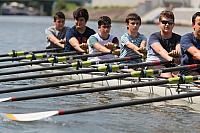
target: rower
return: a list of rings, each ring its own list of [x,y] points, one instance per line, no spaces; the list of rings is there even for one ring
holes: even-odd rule
[[[120,53],[120,58],[128,57],[129,56],[137,57],[139,55],[143,57],[144,59],[146,56],[146,45],[147,39],[144,35],[139,33],[138,31],[140,26],[141,26],[141,20],[140,16],[135,13],[132,13],[128,14],[125,21],[127,28],[127,33],[125,33],[121,36]],[[142,59],[137,59],[130,61],[126,61],[120,63],[127,64],[133,64],[137,63],[142,62]]]
[[[200,12],[196,12],[192,17],[192,24],[193,32],[189,33],[186,34],[181,37],[181,41],[180,42],[181,46],[181,50],[182,54],[181,63],[182,65],[195,64],[199,64],[200,62]],[[184,75],[189,75],[187,74],[194,75],[199,75],[200,73],[200,69],[196,69],[192,70],[188,70],[183,72]]]
[[[46,48],[64,48],[66,41],[66,33],[69,29],[69,27],[66,27],[65,24],[65,16],[63,12],[57,12],[54,17],[54,24],[55,25],[51,26],[45,30],[45,33],[47,37],[47,44]]]
[[[180,40],[181,36],[177,34],[172,31],[175,24],[174,21],[174,16],[173,12],[165,10],[161,12],[159,18],[159,22],[160,32],[156,32],[152,34],[151,35],[148,42],[147,47],[147,62],[158,61],[174,61],[174,59],[177,64],[179,59],[180,53]],[[168,78],[171,77],[176,76],[177,73],[173,73],[169,72],[167,73],[161,73],[160,77],[164,77]],[[166,64],[168,65],[160,65],[152,68],[157,69],[168,67],[172,67],[175,65],[171,64]]]
[[[95,31],[92,29],[86,26],[86,24],[89,18],[89,15],[87,9],[83,8],[79,8],[73,12],[73,16],[75,21],[75,25],[67,32],[66,37],[66,45],[65,50],[68,51],[77,51],[83,53],[83,52],[87,52],[87,40],[91,35],[95,34]]]
[[[115,55],[119,54],[119,49],[115,49],[118,47],[119,43],[119,41],[117,37],[113,35],[110,34],[111,26],[111,19],[107,16],[100,16],[98,20],[98,33],[95,34],[90,36],[88,40],[89,52],[89,54],[92,54],[98,52],[110,52],[111,54],[103,55],[103,56],[94,57],[90,57],[89,59],[95,61],[101,60],[105,60],[115,58],[115,57],[116,56],[111,53],[117,54]]]

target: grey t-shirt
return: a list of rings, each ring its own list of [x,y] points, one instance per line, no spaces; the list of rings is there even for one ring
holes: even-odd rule
[[[48,28],[45,30],[46,37],[47,39],[47,43],[46,48],[58,48],[58,46],[50,41],[48,38],[49,35],[53,35],[59,39],[60,40],[66,40],[66,32],[71,28],[64,26],[64,28],[60,31],[59,31],[54,27],[56,26],[52,26]]]

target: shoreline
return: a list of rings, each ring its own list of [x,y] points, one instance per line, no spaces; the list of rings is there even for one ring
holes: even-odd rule
[[[88,10],[89,14],[89,20],[92,21],[97,21],[99,17],[105,15],[110,17],[112,21],[112,22],[119,23],[124,23],[125,21],[126,16],[130,13],[135,12],[135,8],[133,7],[105,7],[99,8],[83,7],[86,8]],[[187,26],[187,27],[191,26],[190,18],[180,18],[183,16],[177,15],[176,16],[176,12],[174,12],[175,16],[175,24],[178,26]],[[158,19],[157,18],[149,20],[144,18],[145,15],[148,15],[148,13],[144,15],[139,15],[141,16],[142,24],[156,24],[158,23]],[[73,19],[73,11],[65,11],[66,19]],[[187,12],[187,10],[183,11],[181,13]],[[159,15],[159,13],[156,14]]]
[[[112,21],[112,22],[123,23],[125,22],[125,19],[128,14],[132,12],[134,12],[134,8],[132,7],[111,7],[97,8],[93,8],[83,7],[86,8],[88,10],[89,16],[89,20],[92,21],[97,21],[100,16],[105,16],[105,15],[110,17]],[[73,11],[67,11],[66,13],[65,11],[66,19],[73,19]]]

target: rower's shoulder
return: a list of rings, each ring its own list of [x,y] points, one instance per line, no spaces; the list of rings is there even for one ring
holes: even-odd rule
[[[95,30],[87,26],[86,27],[86,32],[88,32],[88,31],[92,33],[93,34],[97,33],[95,31]]]

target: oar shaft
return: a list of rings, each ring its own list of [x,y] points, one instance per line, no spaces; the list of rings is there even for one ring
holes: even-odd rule
[[[6,93],[20,91],[30,90],[42,88],[54,87],[68,85],[77,84],[93,82],[106,80],[117,79],[129,77],[133,76],[134,77],[136,76],[137,77],[141,75],[142,74],[142,76],[146,76],[150,74],[151,75],[155,74],[159,74],[160,72],[160,70],[145,70],[144,72],[143,70],[143,74],[142,71],[136,71],[131,73],[116,75],[110,76],[106,76],[94,78],[88,79],[77,80],[62,82],[52,83],[40,85],[36,85],[24,87],[11,89],[7,90],[0,90],[0,94],[2,93]],[[165,72],[167,72],[166,70]],[[145,73],[147,74],[144,74]]]
[[[164,74],[164,72],[175,71],[186,70],[190,70],[195,69],[200,67],[200,64],[194,64],[190,65],[180,66],[168,68],[162,68],[161,70]]]
[[[0,82],[14,81],[19,80],[31,79],[36,78],[43,78],[57,76],[68,75],[77,74],[91,72],[97,72],[98,70],[99,69],[95,69],[91,68],[90,70],[81,70],[72,72],[66,71],[56,73],[40,74],[31,75],[18,77],[12,77],[4,78],[0,78]],[[107,62],[109,63],[117,61],[127,60],[130,59],[134,59],[132,58],[120,58],[118,59],[108,60],[96,62],[96,61],[91,62],[91,65],[94,65],[102,63],[107,63]],[[66,64],[64,68],[72,67],[72,64]],[[124,68],[122,65],[121,68]],[[22,69],[21,71],[23,71]],[[30,69],[29,70],[30,72]]]
[[[0,69],[6,68],[10,68],[14,67],[23,66],[37,64],[44,63],[48,63],[48,60],[39,60],[37,61],[25,62],[21,63],[11,64],[4,65],[0,65]]]
[[[122,107],[136,105],[146,104],[148,103],[159,102],[169,100],[173,100],[183,98],[198,96],[200,96],[200,92],[192,92],[183,94],[175,95],[174,95],[159,97],[146,99],[130,101],[128,102],[123,102],[114,104],[102,105],[91,107],[84,108],[80,109],[68,110],[60,110],[58,114],[59,115],[63,115],[79,113],[83,112],[94,111],[108,109]]]
[[[155,61],[151,62],[143,62],[135,64],[128,64],[129,68],[135,68],[140,67],[153,66],[164,64],[168,64],[172,62],[169,61]]]
[[[141,87],[148,86],[156,86],[166,84],[173,80],[173,78],[170,79],[162,80],[148,81],[150,82],[143,82],[131,84],[118,85],[112,86],[108,86],[90,89],[75,90],[73,91],[61,92],[48,94],[36,95],[32,96],[18,97],[12,97],[12,98],[8,100],[11,101],[16,101],[29,100],[34,99],[45,98],[61,96],[71,95],[80,94],[91,93],[103,91],[117,90],[129,88]],[[180,83],[185,81],[179,81],[175,79],[175,82]],[[199,79],[197,77],[193,77],[193,80]]]
[[[68,64],[64,64],[60,65],[47,67],[34,68],[30,69],[26,69],[13,71],[1,72],[0,71],[0,76],[5,75],[15,74],[24,73],[34,72],[47,70],[51,70],[60,69],[66,68],[70,65]]]
[[[53,66],[39,68],[35,68],[27,69],[20,70],[10,71],[4,72],[0,72],[0,76],[5,75],[16,74],[23,73],[34,72],[46,70],[50,70],[61,69],[71,67],[71,65],[67,64],[61,64],[63,65]],[[100,60],[99,62],[95,61],[92,61],[91,64],[92,65],[107,63],[110,63],[122,61],[126,61],[141,58],[139,57],[124,57],[126,58],[121,58],[106,60]],[[132,66],[131,68],[133,68]]]
[[[49,60],[50,59],[45,59],[47,60],[39,60],[27,62],[20,63],[14,64],[2,65],[1,64],[0,69],[7,68],[15,67],[22,66],[30,65],[44,63],[51,63]],[[80,55],[73,56],[69,57],[62,57],[66,60],[75,59],[81,59],[87,57],[101,56],[102,55],[111,54],[109,53],[96,53],[94,54]],[[58,62],[54,62],[52,63],[57,63]]]
[[[14,77],[4,78],[0,79],[0,82],[14,81],[21,80],[32,79],[37,78],[41,78],[52,77],[57,76],[70,75],[84,73],[82,74],[87,73],[94,72],[98,72],[98,69],[92,68],[94,69],[90,68],[92,69],[79,70],[71,71],[67,71],[52,73],[43,74],[31,75],[20,77]],[[70,64],[69,66],[71,66]]]
[[[2,113],[1,112],[1,116],[4,118],[7,118],[11,120],[20,121],[33,121],[42,119],[53,116],[58,115],[63,115],[79,113],[93,111],[108,109],[123,107],[128,106],[146,104],[155,102],[159,102],[169,100],[173,100],[178,99],[191,97],[200,96],[200,92],[188,92],[190,93],[181,94],[177,95],[163,96],[152,98],[137,100],[132,100],[127,102],[123,102],[111,104],[101,105],[89,107],[82,108],[70,110],[61,110],[47,111],[31,113],[20,114]]]
[[[56,53],[50,54],[46,53],[40,54],[40,59],[43,58],[45,58],[53,56],[65,56],[77,54],[81,54],[75,51],[71,51],[71,52]],[[19,61],[24,59],[28,59],[27,58],[28,55],[24,56],[16,57],[2,58],[1,57],[0,62],[13,61]],[[37,59],[37,55],[36,54],[34,55],[35,54],[31,54],[29,55],[33,57],[33,61],[34,60]],[[35,59],[34,58],[35,55]]]
[[[68,85],[78,84],[85,83],[100,81],[107,80],[116,79],[129,77],[132,75],[128,73],[129,74],[116,75],[112,76],[108,76],[93,78],[79,80],[75,80],[62,82],[51,83],[38,85],[29,86],[17,88],[8,89],[4,90],[0,90],[0,94],[14,92],[24,91],[31,90],[46,88],[50,87],[54,87]]]
[[[156,81],[144,82],[131,84],[119,85],[114,86],[98,87],[100,88],[87,89],[77,90],[73,91],[61,92],[49,94],[36,95],[32,96],[18,97],[11,97],[13,98],[9,101],[16,101],[29,100],[34,99],[45,98],[61,96],[71,95],[80,94],[91,93],[103,91],[117,90],[129,88],[138,87],[149,86],[160,85],[165,84],[170,82],[167,80],[158,80]]]
[[[38,53],[51,52],[55,52],[60,51],[65,49],[61,48],[53,48],[51,49],[40,50],[34,51],[27,51],[25,52],[21,51],[17,51],[13,50],[13,51],[6,54],[1,54],[0,57],[6,57],[10,56],[13,57],[14,56],[15,58],[15,54],[17,57],[19,52],[21,54],[19,55],[24,55],[34,53],[32,54]]]

